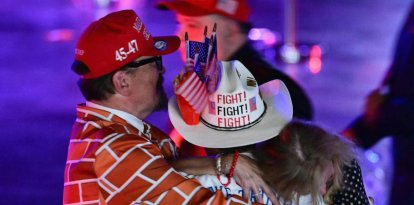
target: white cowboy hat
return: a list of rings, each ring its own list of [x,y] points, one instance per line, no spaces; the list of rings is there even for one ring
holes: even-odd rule
[[[201,122],[195,125],[189,125],[184,122],[175,98],[174,97],[169,100],[169,116],[173,125],[180,135],[189,142],[199,146],[210,148],[224,148],[235,147],[253,144],[267,140],[278,135],[281,129],[292,119],[293,111],[292,104],[288,89],[282,81],[278,80],[273,80],[258,87],[256,82],[253,76],[245,66],[238,61],[233,61],[229,62],[221,62],[222,66],[222,72],[221,81],[216,91],[210,95],[208,104],[201,114]]]

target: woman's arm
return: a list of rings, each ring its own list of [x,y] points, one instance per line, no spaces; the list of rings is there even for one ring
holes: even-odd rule
[[[260,193],[263,192],[269,197],[273,204],[279,204],[278,200],[272,190],[262,178],[262,173],[256,165],[254,161],[248,157],[243,155],[240,155],[237,160],[234,167],[233,176],[237,182],[243,189],[245,198],[249,197],[251,192],[257,196],[258,196],[258,202],[263,204],[263,200]],[[216,165],[217,159],[214,157],[204,157],[200,158],[194,158],[180,159],[169,162],[176,170],[184,172],[188,174],[195,175],[214,175],[218,174],[216,169]],[[221,161],[221,174],[228,175],[232,166],[234,155],[233,153],[222,156]]]

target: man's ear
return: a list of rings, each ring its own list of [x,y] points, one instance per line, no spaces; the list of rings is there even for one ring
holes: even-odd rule
[[[112,79],[115,93],[126,96],[131,94],[131,80],[129,75],[127,75],[125,71],[118,71],[113,75]]]

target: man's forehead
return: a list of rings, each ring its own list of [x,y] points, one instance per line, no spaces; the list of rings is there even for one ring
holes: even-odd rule
[[[179,22],[180,23],[193,24],[197,24],[207,22],[211,22],[215,20],[216,19],[214,14],[201,16],[187,16],[179,14],[177,14],[177,19]]]

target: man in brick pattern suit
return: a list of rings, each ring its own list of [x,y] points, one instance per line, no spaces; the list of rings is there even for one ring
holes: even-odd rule
[[[175,146],[168,136],[155,127],[141,120],[150,114],[153,110],[166,105],[165,93],[162,87],[162,74],[164,70],[160,56],[176,51],[181,41],[175,36],[153,38],[134,11],[127,10],[112,13],[89,25],[82,34],[75,50],[75,60],[71,68],[81,76],[78,84],[87,103],[77,105],[77,118],[74,124],[70,140],[64,178],[64,193],[63,204],[248,204],[248,201],[237,197],[225,198],[220,191],[214,194],[200,185],[197,180],[184,178],[171,165],[177,156]],[[240,182],[249,189],[268,188],[258,173],[257,169],[246,158],[240,158],[233,173],[245,181]],[[185,170],[191,174],[215,174],[215,159],[204,158],[199,160],[189,159],[187,163],[197,168]],[[233,156],[228,155],[225,163],[231,163]],[[186,163],[187,160],[177,160],[176,162]]]

